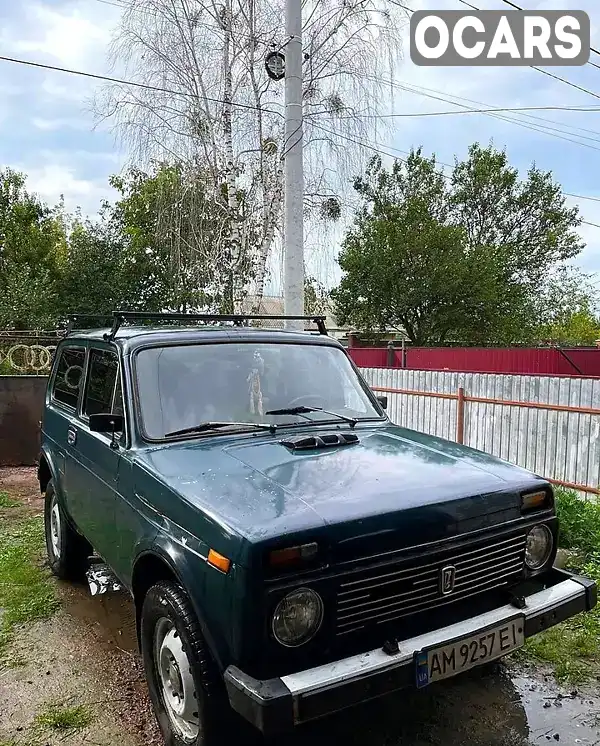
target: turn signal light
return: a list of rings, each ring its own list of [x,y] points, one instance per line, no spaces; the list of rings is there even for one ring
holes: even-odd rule
[[[308,544],[271,551],[269,557],[270,565],[279,567],[292,564],[301,561],[313,559],[317,554],[319,546],[315,543]]]
[[[210,548],[208,555],[208,563],[218,569],[225,573],[229,571],[231,563],[229,559]]]
[[[521,507],[523,511],[538,509],[545,507],[549,501],[549,496],[546,490],[532,493],[521,495]]]

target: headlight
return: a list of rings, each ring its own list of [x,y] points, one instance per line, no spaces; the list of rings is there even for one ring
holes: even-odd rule
[[[296,647],[308,642],[317,632],[321,624],[323,616],[323,603],[321,598],[314,590],[303,588],[294,591],[285,596],[278,604],[273,615],[272,628],[274,636],[279,643],[287,647]]]
[[[525,559],[527,567],[532,570],[537,570],[544,566],[550,557],[553,547],[553,537],[551,532],[546,525],[537,525],[530,530],[527,536]]]

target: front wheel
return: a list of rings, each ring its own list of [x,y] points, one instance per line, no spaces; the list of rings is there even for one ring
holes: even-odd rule
[[[150,696],[157,719],[167,746],[211,746],[226,743],[227,722],[235,715],[229,707],[222,683],[204,640],[198,621],[187,596],[181,587],[174,582],[162,581],[150,588],[144,600],[141,612],[141,647]]]
[[[45,534],[48,562],[52,572],[60,578],[66,580],[78,580],[83,579],[87,565],[87,560],[92,551],[91,547],[87,541],[75,531],[68,521],[51,480],[46,487],[45,496]]]

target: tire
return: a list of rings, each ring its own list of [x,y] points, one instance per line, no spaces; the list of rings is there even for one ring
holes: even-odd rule
[[[84,577],[87,566],[87,561],[92,551],[91,547],[87,541],[76,532],[69,522],[61,505],[51,480],[46,487],[45,496],[45,538],[49,566],[54,574],[64,580],[79,580]]]
[[[150,588],[143,602],[140,621],[141,649],[149,691],[155,714],[167,746],[222,746],[227,743],[232,721],[237,721],[236,713],[230,708],[222,681],[208,649],[189,599],[181,587],[172,581],[161,581]]]

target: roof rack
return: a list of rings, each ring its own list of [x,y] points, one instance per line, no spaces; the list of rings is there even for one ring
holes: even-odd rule
[[[80,320],[91,320],[108,322],[112,321],[114,314],[109,312],[105,314],[69,314],[67,317],[67,326],[65,330],[65,336],[67,336],[75,330],[75,324]],[[82,327],[78,328],[79,331],[96,327],[90,326],[92,327]]]
[[[154,313],[123,311],[116,311],[110,316],[92,316],[87,318],[112,318],[112,326],[110,332],[104,335],[105,340],[112,341],[123,322],[140,321],[194,321],[206,323],[223,322],[229,322],[239,327],[248,326],[249,322],[257,320],[310,321],[316,325],[319,334],[326,335],[325,316],[315,316],[261,315],[248,315],[242,314],[224,315],[177,313]]]

